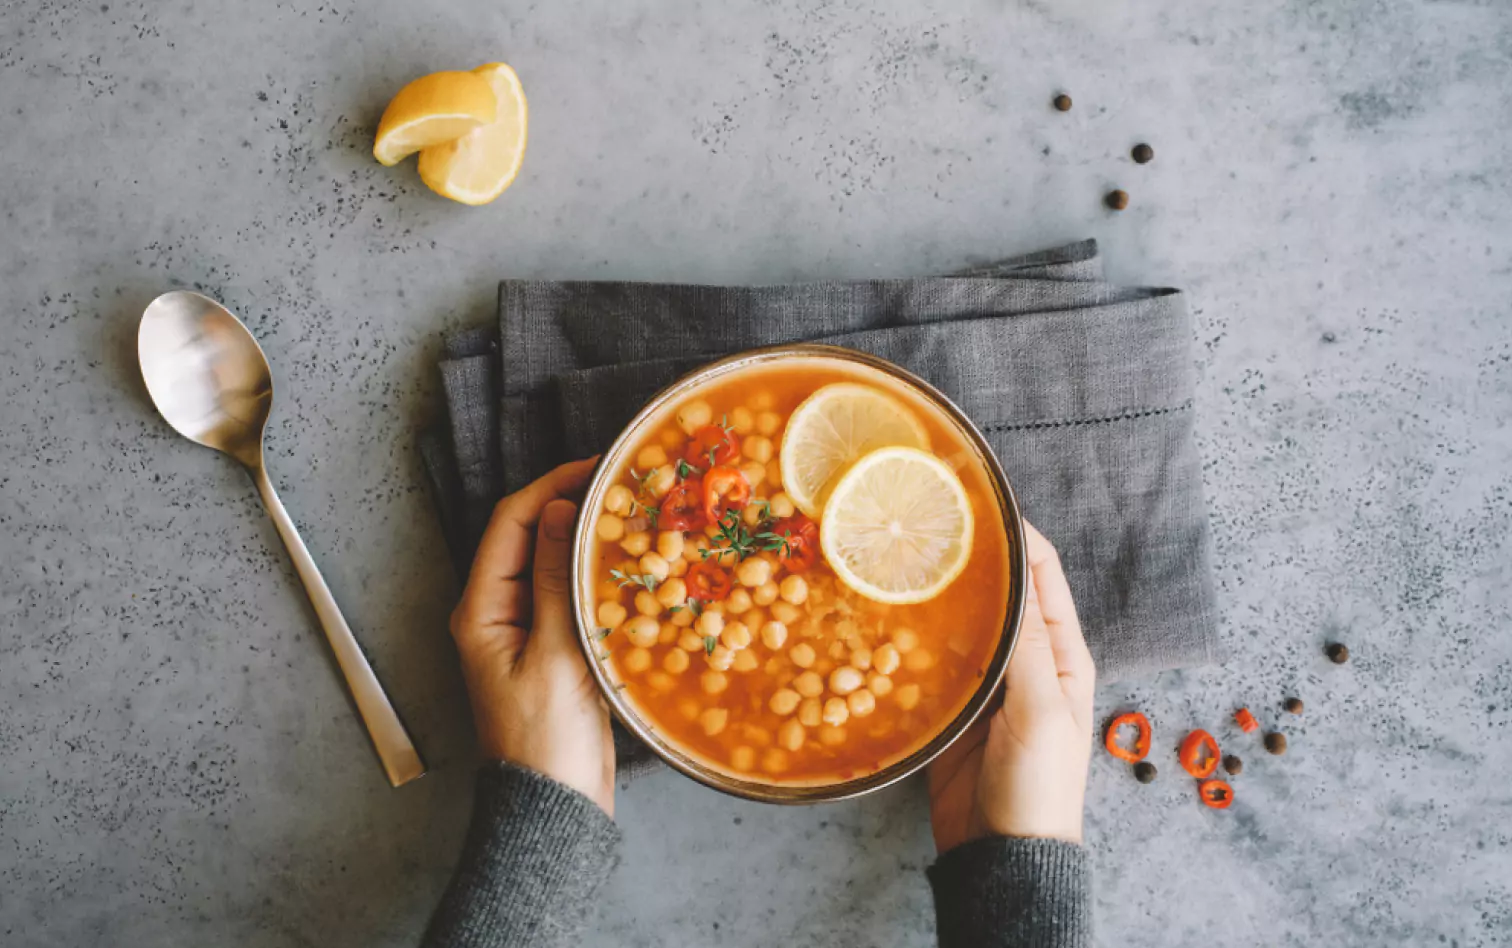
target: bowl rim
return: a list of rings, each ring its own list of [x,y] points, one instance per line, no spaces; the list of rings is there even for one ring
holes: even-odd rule
[[[715,380],[752,366],[804,357],[839,359],[878,370],[916,391],[954,422],[985,466],[1002,511],[1009,556],[1009,595],[1002,634],[983,678],[967,702],[949,723],[911,754],[869,774],[834,784],[772,784],[738,778],[712,768],[660,736],[640,718],[609,674],[598,648],[592,609],[592,580],[586,574],[594,541],[593,518],[580,514],[573,535],[570,569],[573,610],[578,643],[598,689],[614,718],[670,767],[704,785],[739,798],[782,805],[804,805],[853,799],[888,788],[924,769],[966,732],[995,698],[1019,637],[1027,596],[1029,572],[1021,506],[1001,464],[982,432],[956,403],[929,382],[888,360],[859,350],[817,343],[795,343],[749,349],[716,359],[683,374],[649,399],[635,414],[601,456],[583,496],[581,512],[600,508],[618,459],[628,450],[631,435],[651,416],[670,403]]]

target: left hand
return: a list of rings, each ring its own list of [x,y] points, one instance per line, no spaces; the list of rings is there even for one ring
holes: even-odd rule
[[[459,652],[482,751],[490,757],[525,766],[586,795],[612,817],[615,757],[608,713],[577,642],[571,604],[570,543],[578,506],[566,498],[581,494],[596,460],[588,459],[559,467],[498,504],[476,555],[465,592],[451,619],[451,629]]]

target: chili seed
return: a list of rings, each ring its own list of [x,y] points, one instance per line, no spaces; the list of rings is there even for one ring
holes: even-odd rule
[[[1225,772],[1231,775],[1238,775],[1242,773],[1243,769],[1243,763],[1242,759],[1235,755],[1228,755],[1223,758],[1222,762]]]
[[[1143,164],[1153,160],[1154,154],[1153,148],[1149,145],[1145,143],[1140,143],[1135,146],[1132,151],[1132,158],[1136,163]]]
[[[1328,658],[1336,664],[1343,664],[1349,660],[1349,650],[1347,646],[1341,643],[1331,643],[1326,646],[1325,652]]]
[[[1127,208],[1129,204],[1129,195],[1124,190],[1113,190],[1107,194],[1105,201],[1108,207],[1114,210],[1123,210]]]
[[[1281,755],[1286,753],[1287,747],[1287,738],[1283,733],[1277,732],[1272,732],[1265,735],[1264,741],[1264,745],[1267,751],[1274,755]]]
[[[1304,705],[1301,699],[1294,697],[1288,697],[1284,703],[1284,707],[1287,712],[1297,715],[1301,715],[1304,710]]]
[[[1148,784],[1155,780],[1158,772],[1154,764],[1148,761],[1141,761],[1134,765],[1133,772],[1135,777],[1141,784]]]
[[[1056,109],[1063,112],[1069,111],[1072,107],[1073,103],[1070,96],[1063,93],[1057,95],[1053,100],[1053,104]]]

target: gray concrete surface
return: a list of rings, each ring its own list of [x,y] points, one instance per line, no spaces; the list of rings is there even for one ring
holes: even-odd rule
[[[1103,945],[1487,945],[1512,943],[1512,548],[1512,189],[1512,9],[1498,0],[1043,2],[504,3],[295,0],[279,3],[11,0],[0,7],[0,927],[3,945],[390,945],[413,943],[454,859],[470,796],[471,736],[444,621],[456,590],[422,483],[413,436],[437,408],[437,334],[489,317],[496,278],[508,275],[759,281],[929,272],[1090,235],[1100,239],[1119,279],[1184,286],[1197,316],[1201,435],[1216,536],[1227,664],[1102,690],[1100,712],[1137,704],[1156,721],[1160,781],[1142,788],[1105,755],[1094,760],[1088,817]],[[934,928],[922,869],[932,858],[919,785],[848,805],[794,812],[737,803],[665,774],[619,794],[628,852],[585,945],[926,946]],[[275,480],[434,769],[401,793],[388,790],[334,676],[316,626],[248,484],[230,462],[178,439],[154,416],[135,373],[132,339],[144,303],[172,286],[203,287],[247,319],[275,362],[279,389],[271,440]],[[469,210],[430,195],[410,167],[380,169],[368,149],[386,98],[412,75],[500,58],[517,66],[532,102],[531,146],[519,183],[493,207]],[[1171,749],[1191,725],[1207,725],[1249,761],[1231,812],[1202,810]],[[1286,758],[1268,758],[1223,720],[1241,702],[1272,723],[1289,693],[1309,702]],[[1356,660],[1336,668],[1320,655],[1325,640],[1348,641]],[[1098,203],[1111,185],[1130,191],[1133,206],[1115,216]],[[1126,156],[1143,139],[1158,157],[1141,168]],[[1077,99],[1066,116],[1047,107],[1061,89]]]

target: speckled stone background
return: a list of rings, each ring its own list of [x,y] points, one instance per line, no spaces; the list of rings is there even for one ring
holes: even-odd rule
[[[1144,788],[1104,754],[1094,762],[1088,820],[1104,946],[1487,945],[1512,943],[1512,137],[1512,8],[1500,0],[1053,2],[486,3],[481,0],[237,2],[7,0],[0,11],[0,942],[9,947],[89,945],[387,946],[413,944],[455,858],[471,792],[471,733],[444,621],[456,592],[421,477],[414,434],[437,410],[437,334],[490,318],[496,278],[537,276],[747,281],[927,273],[1090,235],[1101,240],[1116,278],[1185,287],[1196,315],[1201,449],[1207,463],[1228,662],[1101,691],[1100,713],[1135,704],[1154,718],[1160,781]],[[922,869],[933,858],[918,784],[851,804],[795,812],[735,802],[664,773],[619,794],[627,857],[601,900],[589,946],[930,945],[934,923]],[[388,789],[336,679],[318,629],[246,479],[230,462],[177,438],[154,416],[134,368],[134,328],[146,301],[171,286],[202,287],[246,318],[275,363],[278,396],[270,438],[276,482],[434,769],[418,786]],[[493,207],[469,210],[434,197],[408,167],[381,169],[368,154],[386,98],[411,76],[500,58],[517,66],[532,102],[531,147],[519,183]],[[1248,760],[1231,812],[1203,810],[1172,758],[1176,740],[1201,724]],[[1292,734],[1292,752],[1275,760],[1224,720],[1242,702]],[[1337,668],[1321,657],[1327,639],[1348,641],[1356,660]],[[1133,195],[1122,215],[1099,204],[1113,185]],[[1154,144],[1156,162],[1137,167],[1126,156],[1138,140]],[[1302,720],[1278,712],[1289,693],[1308,701]],[[1069,115],[1048,107],[1062,89],[1077,100]]]

